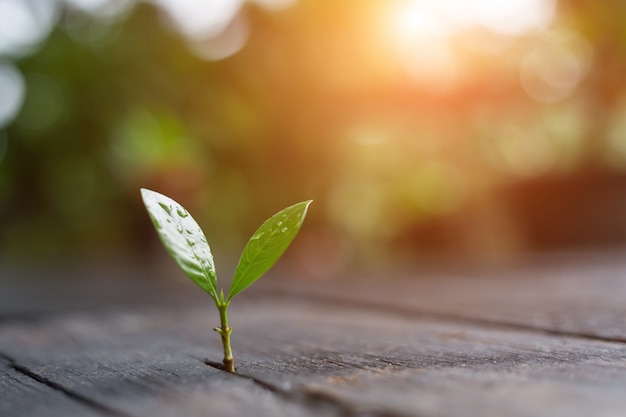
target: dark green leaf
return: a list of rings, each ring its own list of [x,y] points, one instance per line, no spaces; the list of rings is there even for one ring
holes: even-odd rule
[[[250,239],[243,251],[235,272],[229,294],[227,299],[230,300],[236,295],[245,289],[271,268],[284,252],[297,234],[305,218],[308,207],[312,201],[310,200],[298,203],[282,210],[263,223]]]
[[[161,240],[167,250],[187,275],[217,301],[217,279],[212,254],[203,232],[199,226],[185,208],[175,201],[159,193],[145,189],[141,189],[142,198],[149,214]]]

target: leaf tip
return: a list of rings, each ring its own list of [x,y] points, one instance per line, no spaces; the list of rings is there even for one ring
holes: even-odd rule
[[[308,199],[310,200],[306,200],[299,204],[304,204],[304,208],[301,215],[301,222],[303,222],[306,215],[309,207],[313,201],[312,199]]]
[[[141,189],[140,187],[140,191],[142,198],[144,201],[148,198],[157,194],[156,192],[142,187]]]

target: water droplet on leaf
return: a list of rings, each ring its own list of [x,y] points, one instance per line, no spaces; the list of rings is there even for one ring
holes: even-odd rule
[[[170,207],[164,203],[159,202],[158,204],[160,205],[165,212],[169,215],[171,215],[172,212],[171,207]]]

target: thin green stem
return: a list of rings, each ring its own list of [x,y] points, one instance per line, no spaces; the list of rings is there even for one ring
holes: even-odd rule
[[[223,358],[224,369],[228,372],[234,372],[234,360],[231,347],[230,340],[230,336],[232,332],[232,328],[228,324],[227,310],[229,303],[224,301],[217,303],[217,307],[219,311],[220,317],[221,327],[213,329],[221,335],[224,353],[224,360]]]

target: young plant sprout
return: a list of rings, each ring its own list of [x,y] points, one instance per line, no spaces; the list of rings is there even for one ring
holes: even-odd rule
[[[144,204],[163,244],[169,253],[187,275],[213,298],[219,312],[221,326],[214,329],[220,334],[224,351],[223,368],[229,372],[234,372],[234,360],[230,343],[231,328],[228,323],[227,312],[231,299],[247,288],[272,267],[285,251],[297,234],[304,220],[308,207],[313,200],[304,201],[286,208],[272,216],[261,225],[246,244],[236,268],[228,295],[225,298],[223,289],[218,290],[217,277],[211,251],[203,231],[184,207],[170,198],[156,192],[142,188],[141,192]]]

